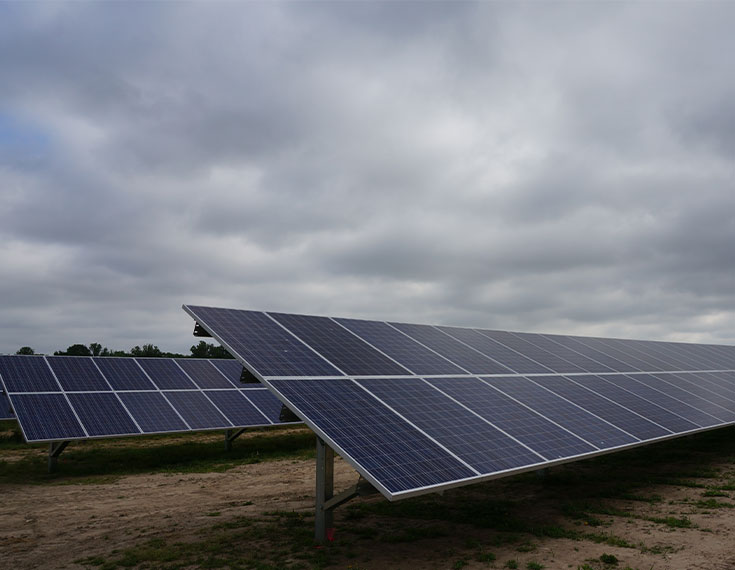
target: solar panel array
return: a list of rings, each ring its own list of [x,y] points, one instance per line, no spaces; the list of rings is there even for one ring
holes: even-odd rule
[[[729,346],[518,333],[478,329],[272,313],[185,305],[186,311],[390,500],[547,466],[735,423],[735,347]]]
[[[0,420],[4,420],[15,419],[9,400],[7,396],[4,392],[0,392]]]
[[[218,430],[279,424],[281,402],[260,384],[244,384],[239,381],[243,366],[235,360],[53,356],[16,356],[0,356],[0,378],[25,438],[28,442],[54,441],[202,430]]]

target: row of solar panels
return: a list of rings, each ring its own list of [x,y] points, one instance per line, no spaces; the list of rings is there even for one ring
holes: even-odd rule
[[[520,333],[442,326],[436,326],[225,309],[185,305],[186,310],[201,324],[214,330],[230,351],[263,377],[310,376],[314,377],[351,376],[554,374],[718,370],[735,370],[735,347],[727,346]]]
[[[399,498],[590,456],[735,423],[735,351],[734,347],[553,336],[404,324],[185,306],[201,327],[218,339],[316,432],[388,498]],[[505,369],[527,374],[501,375]],[[324,376],[311,377],[319,370]]]
[[[259,384],[241,384],[242,365],[233,360],[43,356],[0,356],[0,376],[13,411],[27,441],[53,441],[185,431],[264,426],[280,423],[281,402]]]

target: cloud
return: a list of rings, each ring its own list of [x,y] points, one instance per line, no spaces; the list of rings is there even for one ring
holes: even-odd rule
[[[1,352],[13,352],[23,344],[45,352],[92,340],[117,349],[151,341],[168,350],[189,351],[192,324],[179,305],[189,303],[520,330],[735,343],[733,141],[735,83],[726,60],[735,43],[727,25],[735,9],[727,4],[658,6],[624,3],[599,5],[451,3],[254,3],[221,5],[33,3],[0,6],[0,256]]]

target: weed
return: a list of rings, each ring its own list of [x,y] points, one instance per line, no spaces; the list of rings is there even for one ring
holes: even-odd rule
[[[618,565],[618,561],[617,557],[611,554],[607,554],[603,553],[600,557],[600,561],[607,565]]]
[[[518,569],[518,563],[515,559],[511,559],[505,562],[504,568],[510,569],[511,570]]]
[[[529,561],[526,566],[527,570],[542,570],[546,567],[545,566],[539,563],[534,561]]]

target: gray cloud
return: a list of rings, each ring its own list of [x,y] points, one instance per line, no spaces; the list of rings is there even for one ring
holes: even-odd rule
[[[189,303],[536,331],[735,343],[735,236],[734,151],[735,83],[727,57],[735,43],[729,28],[735,9],[727,4],[607,4],[397,3],[93,4],[55,2],[0,5],[0,291],[0,353],[26,344],[47,352],[73,343],[97,341],[116,349],[148,342],[185,353],[193,342],[191,322],[179,305]]]

